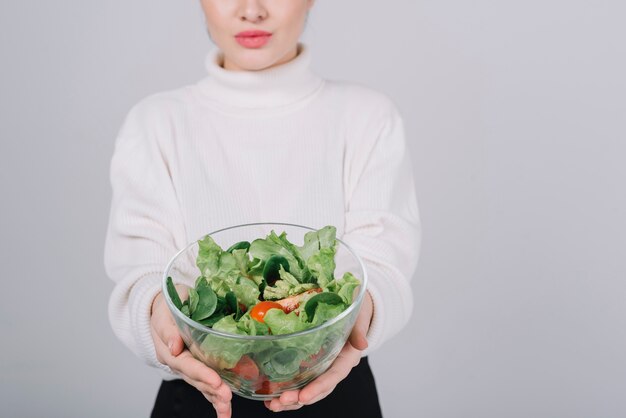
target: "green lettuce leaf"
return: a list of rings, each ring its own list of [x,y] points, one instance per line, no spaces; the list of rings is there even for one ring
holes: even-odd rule
[[[323,302],[319,302],[315,311],[314,316],[312,322],[312,324],[316,326],[321,324],[337,316],[346,309],[346,305],[342,303],[340,304],[328,304]]]
[[[338,290],[337,292],[347,305],[352,304],[354,291],[360,284],[360,281],[353,275],[349,272],[346,272],[341,279],[337,281],[338,286]]]
[[[243,303],[247,307],[251,307],[258,303],[258,299],[260,295],[258,287],[253,281],[245,277],[240,276],[235,282],[232,288],[238,300]]]
[[[256,258],[252,258],[248,264],[248,277],[252,279],[259,286],[263,281],[263,272],[265,264],[264,260]]]
[[[276,281],[273,286],[269,286],[265,287],[263,294],[265,300],[276,300],[286,298],[286,297],[302,293],[317,286],[312,283],[301,283],[290,273],[286,271],[281,266],[279,272],[280,278],[282,279]]]
[[[219,367],[226,368],[230,368],[234,367],[243,355],[249,352],[252,342],[245,340],[234,340],[230,338],[225,338],[217,335],[207,334],[200,347],[204,354],[217,363]],[[246,335],[246,332],[239,329],[235,320],[234,319],[234,314],[223,317],[213,325],[213,329],[227,333],[233,334]]]
[[[235,263],[238,268],[242,276],[248,276],[249,266],[250,259],[249,258],[247,249],[236,249],[231,252],[235,261]]]
[[[202,274],[204,276],[212,282],[215,277],[228,281],[234,280],[241,275],[240,267],[236,258],[232,253],[223,251],[221,247],[208,235],[198,243],[199,247],[196,263]],[[232,252],[239,251],[236,256],[241,257],[241,250],[236,250]]]
[[[276,335],[292,333],[307,329],[309,326],[301,321],[294,311],[286,315],[281,309],[269,309],[264,316],[264,322],[270,329],[272,334]]]
[[[247,311],[240,319],[238,323],[238,328],[243,331],[248,335],[268,335],[270,334],[268,326],[264,323],[254,320],[250,315],[250,311]]]
[[[206,235],[204,239],[198,242],[199,248],[196,263],[202,274],[207,277],[210,277],[214,275],[219,271],[220,261],[220,255],[223,251],[221,247],[214,241],[210,235]]]
[[[334,261],[335,253],[334,248],[323,248],[311,256],[307,261],[307,268],[317,280],[317,284],[321,287],[325,287],[328,283],[334,279],[334,271],[336,266]]]
[[[300,255],[298,248],[287,240],[284,232],[279,236],[272,230],[270,234],[264,239],[257,239],[252,242],[249,251],[250,255],[255,258],[265,261],[273,255],[281,255],[289,262],[289,270],[296,279],[300,282],[309,277],[309,273],[305,271],[305,265],[304,261]]]
[[[303,246],[299,247],[298,248],[303,259],[306,261],[312,256],[324,248],[329,248],[336,252],[338,243],[336,240],[336,227],[328,225],[316,231],[310,231],[305,234]]]

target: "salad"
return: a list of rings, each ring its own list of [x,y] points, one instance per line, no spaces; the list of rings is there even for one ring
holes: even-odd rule
[[[195,322],[226,334],[257,336],[291,334],[316,327],[337,316],[352,304],[355,290],[361,282],[349,271],[338,278],[334,276],[337,243],[335,226],[326,226],[318,230],[306,232],[302,246],[295,245],[288,240],[285,231],[278,235],[273,230],[264,238],[238,242],[224,250],[208,235],[198,242],[197,266],[201,274],[196,280],[194,287],[189,289],[187,299],[182,301],[175,288],[171,277],[167,277],[166,287],[171,300],[180,312]],[[231,373],[238,379],[260,382],[257,393],[271,393],[270,382],[288,382],[323,355],[325,348],[343,336],[343,329],[333,325],[289,339],[226,339],[218,334],[206,333],[194,336],[193,341],[203,341],[191,352],[201,355],[207,362]]]

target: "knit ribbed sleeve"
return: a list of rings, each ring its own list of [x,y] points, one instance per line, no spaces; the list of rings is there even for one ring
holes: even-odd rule
[[[162,120],[146,100],[133,107],[128,114],[117,137],[110,168],[110,177],[112,188],[112,201],[105,245],[105,268],[108,275],[115,283],[109,305],[109,317],[115,334],[125,345],[146,363],[159,369],[161,376],[168,380],[176,377],[169,368],[157,361],[150,329],[150,313],[152,301],[161,289],[162,274],[169,260],[185,243],[184,226],[169,172],[166,145],[159,136]]]
[[[117,136],[110,168],[112,199],[105,248],[105,266],[107,274],[115,284],[109,303],[109,318],[116,336],[143,361],[157,369],[165,380],[181,377],[157,361],[150,326],[151,303],[160,290],[164,270],[172,257],[192,240],[223,227],[250,222],[288,222],[320,228],[329,224],[337,227],[337,236],[349,245],[363,260],[369,276],[368,289],[374,301],[374,315],[368,335],[369,346],[364,355],[376,349],[405,326],[412,312],[413,298],[409,283],[416,270],[420,240],[420,226],[414,179],[401,115],[390,98],[371,89],[350,83],[324,81],[310,76],[305,53],[301,59],[281,68],[280,77],[269,74],[221,74],[213,67],[214,80],[146,97],[130,109]],[[266,94],[267,75],[275,97],[262,107]],[[180,283],[194,286],[195,277]],[[346,265],[347,271],[358,271],[358,266]]]
[[[345,216],[345,235],[341,238],[360,255],[364,262],[369,278],[368,288],[374,303],[374,316],[367,336],[369,345],[362,355],[367,355],[400,331],[406,324],[412,312],[413,299],[410,281],[416,270],[421,239],[420,222],[411,160],[407,148],[403,120],[395,105],[389,101],[378,125],[377,134],[367,152],[357,152],[351,165],[349,188],[347,192],[347,208]]]

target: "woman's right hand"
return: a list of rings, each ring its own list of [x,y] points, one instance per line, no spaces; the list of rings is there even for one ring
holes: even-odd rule
[[[151,332],[155,347],[157,359],[178,373],[188,383],[200,391],[216,410],[218,418],[230,418],[232,393],[230,389],[215,371],[193,357],[190,351],[186,348],[176,325],[162,294],[160,292],[153,301],[151,315]],[[181,299],[187,295],[187,288],[176,286]]]

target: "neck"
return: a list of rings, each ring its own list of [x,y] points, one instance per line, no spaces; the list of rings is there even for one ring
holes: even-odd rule
[[[311,57],[310,46],[301,42],[297,45],[294,57],[268,68],[256,71],[244,70],[237,71],[225,68],[226,61],[223,51],[215,47],[207,55],[205,62],[208,76],[198,83],[203,96],[209,99],[213,104],[229,107],[252,109],[280,107],[296,103],[302,100],[320,88],[324,80],[310,69]]]
[[[298,54],[300,49],[296,46],[291,50],[277,62],[260,70],[263,70],[275,67],[286,63],[290,61],[295,58]],[[223,58],[223,62],[221,65],[225,70],[236,71],[248,71],[241,67],[234,62],[230,60],[228,56],[224,55]]]

